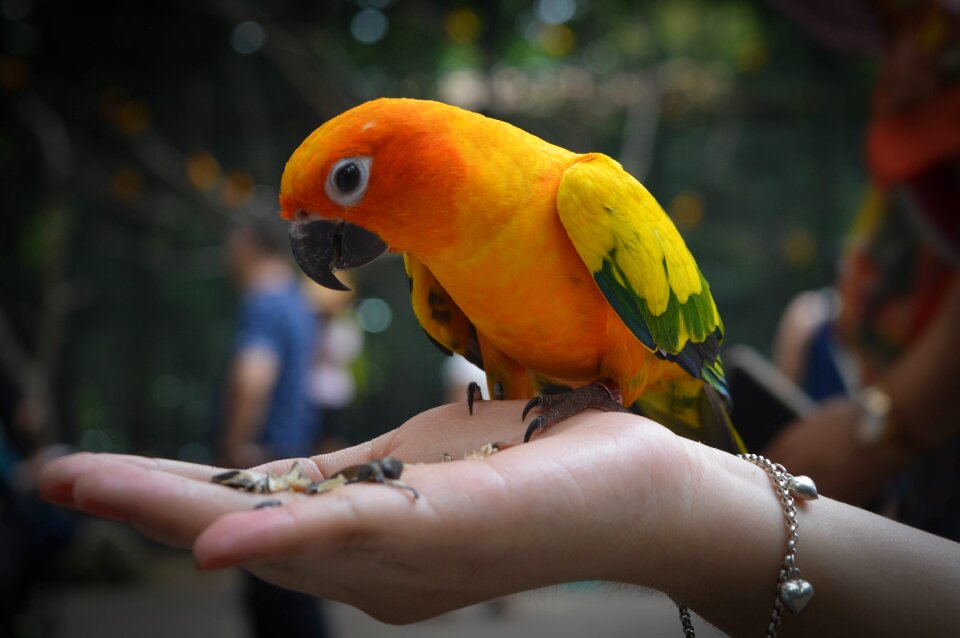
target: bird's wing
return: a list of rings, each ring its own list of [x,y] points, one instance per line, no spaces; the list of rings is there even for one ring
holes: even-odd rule
[[[410,254],[404,254],[405,269],[409,280],[413,310],[421,326],[431,340],[447,355],[454,353],[460,354],[472,363],[483,368],[483,362],[474,326],[426,266]]]
[[[675,362],[691,375],[708,383],[727,399],[729,395],[721,364],[719,350],[723,335],[723,325],[706,281],[676,228],[651,194],[615,161],[601,154],[589,154],[568,168],[561,179],[557,195],[557,211],[568,236],[608,302],[637,338],[657,356]]]

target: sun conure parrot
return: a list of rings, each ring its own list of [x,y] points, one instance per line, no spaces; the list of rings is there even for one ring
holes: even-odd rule
[[[336,270],[361,266],[388,249],[403,254],[416,316],[429,337],[448,353],[458,353],[484,369],[492,396],[509,399],[533,398],[525,410],[540,408],[524,438],[586,408],[613,410],[627,406],[683,435],[734,452],[744,448],[724,409],[729,397],[719,354],[724,329],[707,283],[676,228],[650,193],[615,161],[599,153],[577,154],[546,142],[507,123],[441,103],[409,99],[378,99],[351,109],[320,126],[296,150],[285,167],[280,195],[281,215],[292,222],[290,236],[295,258],[306,273],[324,287],[347,289],[333,274]]]

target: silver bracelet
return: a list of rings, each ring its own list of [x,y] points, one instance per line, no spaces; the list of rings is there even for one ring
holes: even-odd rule
[[[774,603],[766,633],[767,638],[775,638],[782,619],[784,605],[795,614],[799,614],[812,598],[814,593],[811,583],[801,578],[799,568],[796,564],[798,540],[798,525],[795,499],[810,500],[818,498],[818,493],[814,481],[806,476],[794,476],[788,473],[784,467],[758,454],[738,454],[740,458],[752,463],[762,469],[770,476],[783,507],[787,533],[786,550],[778,575]],[[684,605],[677,603],[683,633],[686,638],[693,638],[695,634],[688,608]]]

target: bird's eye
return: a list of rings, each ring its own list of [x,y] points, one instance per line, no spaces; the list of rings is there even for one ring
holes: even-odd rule
[[[348,194],[354,191],[360,185],[361,173],[359,168],[355,162],[350,162],[338,168],[334,175],[334,182],[337,189],[344,194]]]
[[[328,196],[335,202],[344,206],[352,206],[358,204],[365,194],[368,184],[370,169],[373,160],[369,157],[355,157],[339,160],[332,168],[328,176],[325,190]]]

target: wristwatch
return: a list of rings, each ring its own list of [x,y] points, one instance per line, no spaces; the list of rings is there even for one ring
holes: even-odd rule
[[[876,386],[868,386],[859,393],[855,399],[860,411],[857,434],[862,444],[869,446],[874,446],[890,438],[890,417],[893,405],[892,399],[887,392]]]

